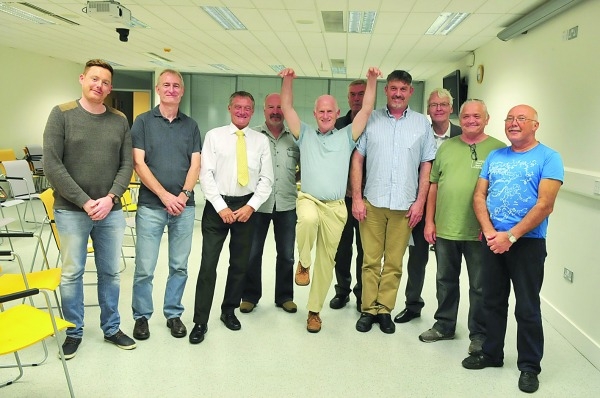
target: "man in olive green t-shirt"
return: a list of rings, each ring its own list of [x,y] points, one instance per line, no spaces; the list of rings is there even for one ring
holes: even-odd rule
[[[480,227],[473,210],[473,194],[483,163],[490,151],[506,146],[502,142],[485,134],[484,130],[489,118],[484,102],[479,100],[469,100],[462,105],[459,116],[462,135],[447,140],[439,147],[430,175],[431,186],[428,193],[425,226],[425,237],[428,242],[436,245],[437,275],[436,283],[438,307],[434,316],[436,321],[432,328],[422,333],[418,338],[424,342],[453,339],[455,334],[460,293],[459,282],[462,259],[464,255],[469,276],[469,300],[470,306],[468,320],[469,336],[470,340],[469,353],[479,352],[486,333],[483,315],[482,286],[481,274],[482,260],[481,244],[479,240]]]

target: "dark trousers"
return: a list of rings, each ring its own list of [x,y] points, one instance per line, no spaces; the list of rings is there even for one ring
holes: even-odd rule
[[[483,245],[484,259],[483,277],[484,283],[483,289],[484,309],[486,317],[487,331],[487,337],[483,345],[483,353],[495,361],[501,361],[504,357],[504,344],[507,325],[508,307],[508,300],[512,283],[515,296],[515,316],[517,323],[517,344],[518,358],[517,363],[519,371],[528,371],[538,374],[541,370],[540,364],[543,354],[544,342],[539,294],[542,286],[544,274],[544,264],[546,256],[546,239],[522,238],[511,246],[509,251],[501,254],[494,254],[484,241]]]
[[[450,240],[438,237],[436,243],[437,272],[436,277],[436,294],[438,306],[434,316],[436,321],[433,327],[443,334],[455,334],[460,296],[460,287],[459,282],[462,265],[462,258],[465,258],[469,280],[469,301],[468,322],[469,336],[471,340],[475,339],[483,340],[486,334],[485,319],[483,308],[482,284],[483,255],[480,241],[462,241]]]
[[[231,224],[224,223],[212,205],[207,200],[202,217],[202,258],[196,286],[194,317],[194,324],[207,324],[213,300],[217,273],[217,266],[222,248],[227,235],[231,233],[229,246],[230,258],[223,302],[221,306],[222,313],[233,313],[234,309],[239,307],[244,284],[244,279],[249,257],[254,226],[254,215],[246,222],[235,222]],[[245,205],[252,195],[240,197],[224,197],[229,208],[234,211]]]
[[[257,304],[262,296],[262,284],[261,280],[263,251],[270,223],[273,222],[274,234],[276,249],[275,276],[275,304],[280,305],[293,299],[293,288],[295,229],[297,217],[295,208],[293,210],[269,213],[262,213],[258,212],[253,215],[255,228],[245,280],[242,300]]]
[[[335,272],[337,282],[335,286],[336,294],[347,296],[353,291],[358,301],[361,301],[362,289],[362,274],[363,252],[359,229],[359,223],[352,215],[352,199],[349,197],[345,197],[345,203],[348,213],[348,217],[341,236],[335,258]],[[357,249],[355,268],[356,283],[353,290],[351,290],[351,281],[352,283],[351,268],[353,251],[352,247],[354,236]]]
[[[407,265],[407,271],[408,277],[405,292],[406,299],[405,304],[406,308],[419,314],[424,306],[424,301],[421,296],[424,283],[426,266],[429,259],[429,243],[425,240],[424,233],[424,217],[412,230],[412,234],[414,245],[409,246],[409,257]]]

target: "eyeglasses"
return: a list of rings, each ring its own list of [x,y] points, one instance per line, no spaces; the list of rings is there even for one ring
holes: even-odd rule
[[[469,146],[471,154],[471,159],[475,161],[479,160],[478,159],[476,151],[476,144],[470,144]]]
[[[504,120],[506,124],[507,123],[511,124],[512,123],[516,120],[519,123],[523,123],[527,121],[532,121],[537,122],[537,120],[527,118],[523,116],[513,117],[514,116],[509,116]]]
[[[429,108],[435,109],[439,107],[442,108],[446,108],[451,105],[447,102],[442,102],[444,103],[431,103],[427,106],[429,106]]]

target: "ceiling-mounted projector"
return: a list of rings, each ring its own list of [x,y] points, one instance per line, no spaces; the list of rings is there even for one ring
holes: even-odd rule
[[[116,1],[87,1],[86,14],[95,19],[105,22],[125,23],[126,24],[131,21],[131,11]]]

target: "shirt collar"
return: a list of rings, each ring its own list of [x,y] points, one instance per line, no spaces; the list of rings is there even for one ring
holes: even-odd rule
[[[386,105],[385,109],[384,107],[386,113],[388,117],[393,118],[395,118],[394,115],[391,114],[387,105]],[[407,107],[404,111],[402,115],[402,118],[406,118],[407,115],[410,109],[410,108],[408,105]]]
[[[159,104],[152,109],[152,114],[156,117],[160,117],[168,121],[161,113],[159,108]],[[174,120],[180,119],[180,116],[181,114],[179,110],[178,111],[177,115]]]

